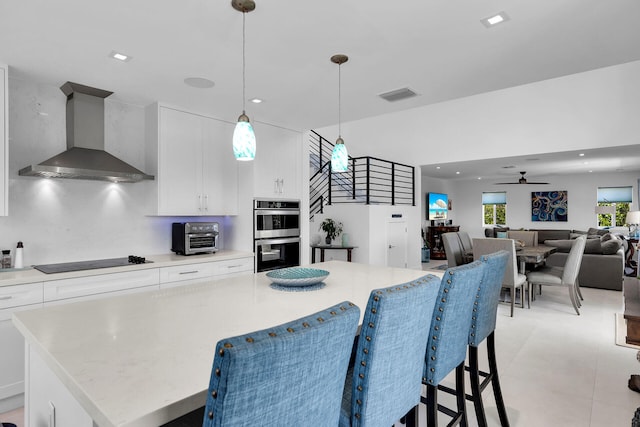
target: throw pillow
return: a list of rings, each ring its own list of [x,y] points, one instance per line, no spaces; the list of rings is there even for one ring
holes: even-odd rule
[[[602,250],[601,243],[599,238],[595,238],[597,239],[588,239],[586,240],[584,253],[595,254],[601,254]]]
[[[587,231],[587,235],[597,235],[598,233],[598,229],[596,228],[589,228]]]
[[[616,239],[616,236],[615,236],[610,233],[608,233],[600,237],[601,244],[602,243],[603,243],[610,240],[615,239]]]
[[[622,244],[623,243],[619,240],[614,238],[601,243],[601,246],[602,254],[607,255],[609,255],[616,254],[619,249],[621,248]]]

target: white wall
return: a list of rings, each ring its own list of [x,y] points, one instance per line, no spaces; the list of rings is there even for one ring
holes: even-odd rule
[[[507,225],[512,228],[578,229],[583,230],[597,226],[594,208],[597,202],[597,188],[612,186],[633,186],[634,199],[637,194],[638,177],[637,173],[611,173],[607,174],[552,175],[544,178],[551,185],[493,185],[499,180],[477,180],[438,182],[443,181],[431,178],[422,178],[422,192],[446,192],[452,200],[452,209],[449,213],[455,224],[459,225],[473,237],[483,237],[481,196],[483,191],[507,191]],[[531,191],[551,191],[554,190],[568,190],[568,222],[531,222]],[[632,202],[632,210],[638,210],[638,200]]]
[[[143,256],[171,252],[171,223],[175,221],[188,221],[194,218],[153,217],[145,216],[145,197],[153,183],[148,181],[134,184],[114,184],[105,182],[78,180],[52,180],[18,176],[19,169],[33,163],[38,163],[66,150],[65,111],[66,98],[59,88],[9,78],[9,216],[0,218],[0,248],[14,251],[17,241],[24,241],[24,261],[26,265],[125,256],[132,254]],[[105,99],[105,144],[108,151],[144,171],[144,107],[124,104]],[[222,224],[222,247],[227,247],[227,237],[231,237],[235,218],[199,217],[200,221],[216,220]],[[245,237],[247,249],[251,247],[251,234]],[[233,240],[241,241],[243,236],[233,236]],[[242,213],[252,219],[250,210]]]
[[[420,223],[420,206],[412,206],[366,205],[360,204],[337,204],[325,207],[325,214],[316,214],[309,230],[310,238],[319,233],[323,245],[325,236],[319,227],[325,218],[329,217],[343,223],[343,232],[349,234],[350,245],[359,247],[352,252],[352,262],[386,266],[387,236],[386,226],[389,221],[405,221],[408,228],[407,257],[408,268],[421,269],[421,258],[420,249],[422,245]],[[346,260],[346,251],[326,251],[325,256],[326,261],[333,259]],[[339,236],[334,243],[338,246],[341,242]],[[392,215],[402,215],[402,218],[393,218]],[[319,262],[319,250],[316,256],[316,261]]]
[[[351,155],[370,155],[408,164],[419,165],[490,158],[637,144],[640,133],[640,121],[637,117],[640,106],[640,60],[629,63],[567,76],[385,115],[342,124],[342,135]],[[337,136],[336,126],[316,130],[331,141]]]

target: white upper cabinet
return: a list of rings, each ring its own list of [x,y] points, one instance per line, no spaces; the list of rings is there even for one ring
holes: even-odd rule
[[[5,64],[0,64],[0,216],[8,216],[8,68]]]
[[[231,150],[232,124],[207,117],[156,104],[147,108],[148,163],[156,176],[157,192],[152,199],[152,213],[159,215],[178,215],[201,216],[236,215],[238,208],[238,178],[237,165]]]
[[[256,136],[256,157],[254,161],[254,197],[296,199],[301,199],[301,173],[302,161],[301,157],[302,133],[260,123],[253,123]]]

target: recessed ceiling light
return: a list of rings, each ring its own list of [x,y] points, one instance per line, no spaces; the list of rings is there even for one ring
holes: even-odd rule
[[[442,168],[440,166],[436,166],[436,170],[437,168],[438,170]]]
[[[130,56],[119,52],[113,51],[112,50],[108,56],[114,59],[118,60],[122,62],[127,62],[131,60],[133,58]]]
[[[476,179],[480,180],[483,178],[479,177]]]
[[[460,171],[456,171],[456,175],[459,175],[460,173]]]
[[[196,88],[209,88],[213,87],[215,83],[209,79],[197,77],[189,77],[191,78],[186,78],[184,79],[184,83],[189,86]]]
[[[489,17],[480,20],[485,27],[490,28],[491,28],[497,25],[498,24],[505,22],[509,20],[509,16],[504,12],[499,12],[499,13]]]
[[[582,157],[586,155],[584,153],[580,153],[579,156]]]
[[[254,98],[249,101],[256,104],[262,103],[263,101],[262,99],[258,98]]]
[[[593,171],[594,170],[589,170],[589,173],[592,173]]]
[[[584,161],[583,164],[586,165],[590,163],[588,161]]]

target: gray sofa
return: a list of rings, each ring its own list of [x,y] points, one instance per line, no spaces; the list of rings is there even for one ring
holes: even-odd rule
[[[627,246],[627,242],[623,240],[622,246],[613,254],[598,253],[600,236],[601,232],[589,235],[583,256],[578,278],[581,286],[611,290],[622,290],[622,285],[624,273],[625,253]],[[587,233],[574,230],[538,230],[538,238],[539,244],[543,244],[548,239],[547,245],[564,246],[564,248],[559,247],[559,251],[549,256],[546,261],[546,265],[553,266],[564,266],[569,252],[564,252],[571,238],[577,235]]]

